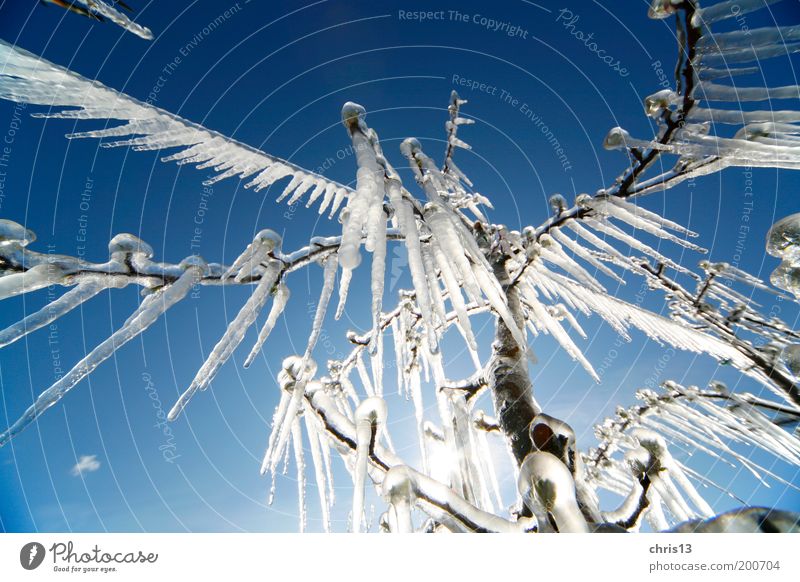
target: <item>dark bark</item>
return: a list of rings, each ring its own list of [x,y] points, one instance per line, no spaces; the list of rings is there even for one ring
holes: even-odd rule
[[[488,372],[490,388],[499,425],[510,447],[518,466],[521,465],[526,455],[532,451],[532,443],[529,431],[530,424],[540,411],[532,397],[532,385],[528,372],[528,360],[525,350],[519,346],[504,321],[498,317],[491,366]],[[505,257],[501,255],[492,258],[495,275],[506,293],[508,307],[518,327],[524,330],[524,318],[517,288],[512,285],[505,264]]]

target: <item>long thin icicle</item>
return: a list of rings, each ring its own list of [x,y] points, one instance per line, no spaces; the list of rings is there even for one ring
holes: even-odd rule
[[[228,326],[225,333],[212,350],[202,367],[200,368],[191,384],[181,396],[168,414],[168,420],[175,420],[198,390],[205,390],[220,369],[229,358],[244,338],[245,334],[252,325],[266,302],[281,272],[282,266],[280,261],[272,260],[255,289],[245,304]]]
[[[41,309],[0,332],[0,349],[20,339],[26,335],[44,327],[76,308],[102,291],[111,287],[121,288],[128,284],[129,277],[103,277],[105,278],[82,282]]]
[[[0,435],[0,447],[33,422],[46,410],[57,402],[79,382],[97,368],[101,363],[114,354],[117,349],[146,330],[168,309],[185,297],[202,273],[202,266],[189,266],[175,282],[159,291],[145,298],[140,305],[123,326],[94,349],[56,383],[39,395],[33,405],[8,429]]]
[[[244,367],[247,368],[251,365],[257,355],[261,350],[265,342],[274,328],[278,319],[283,312],[290,297],[290,290],[283,281],[279,285],[273,301],[271,309],[266,322],[260,331],[256,342],[244,363]]]

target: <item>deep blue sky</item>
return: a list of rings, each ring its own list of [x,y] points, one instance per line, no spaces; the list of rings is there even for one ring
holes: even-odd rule
[[[641,105],[645,96],[658,90],[657,60],[669,71],[676,57],[672,22],[647,20],[647,2],[631,1],[621,10],[573,0],[545,7],[527,2],[316,2],[148,2],[133,0],[139,21],[155,31],[153,43],[35,2],[0,1],[0,38],[146,101],[162,76],[166,80],[153,101],[158,106],[341,181],[350,182],[356,173],[338,111],[348,99],[364,104],[393,164],[403,166],[397,147],[403,138],[416,135],[434,158],[441,155],[448,97],[454,87],[471,102],[463,110],[478,122],[460,132],[475,150],[458,154],[457,163],[495,204],[491,220],[517,228],[545,220],[549,195],[561,191],[567,198],[608,185],[624,167],[625,157],[600,147],[608,129],[619,124],[641,138],[653,133]],[[319,268],[291,277],[292,303],[258,363],[244,371],[240,352],[171,428],[177,460],[168,464],[159,449],[165,445],[151,397],[155,394],[168,411],[246,296],[247,290],[210,288],[173,310],[138,341],[127,346],[0,453],[0,529],[10,531],[218,531],[283,531],[296,529],[295,484],[292,475],[279,479],[277,500],[270,509],[264,506],[270,482],[257,475],[277,391],[273,378],[283,357],[303,350],[311,322],[308,304],[316,301]],[[233,180],[214,185],[202,223],[200,249],[191,249],[191,236],[203,197],[203,172],[159,163],[160,154],[99,149],[96,141],[65,141],[74,122],[33,120],[25,113],[15,133],[0,214],[38,232],[36,248],[104,260],[107,242],[116,232],[134,232],[152,244],[162,259],[175,262],[197,251],[210,261],[231,261],[258,230],[268,227],[284,233],[286,250],[301,246],[311,234],[334,234],[340,227],[299,206],[295,211],[273,204],[275,192],[254,194]],[[598,386],[546,337],[533,343],[540,362],[533,369],[536,395],[547,411],[576,425],[583,447],[593,444],[590,427],[647,382],[671,378],[700,386],[717,377],[736,383],[739,376],[703,358],[674,354],[663,371],[657,362],[665,351],[635,333],[633,344],[617,346],[614,333],[593,318],[584,322],[591,339],[581,344],[604,376]],[[738,168],[650,198],[645,205],[700,232],[713,260],[731,260],[766,279],[776,262],[763,253],[765,233],[775,219],[797,211],[798,176],[769,170],[753,171],[754,208],[741,240],[747,175]],[[18,416],[54,379],[54,356],[45,331],[0,351],[1,425]],[[59,323],[55,338],[61,365],[68,368],[124,321],[136,302],[135,288],[102,295]],[[696,459],[690,460],[748,502],[798,509],[800,497],[783,485],[761,488],[749,475]],[[346,349],[345,330],[368,324],[366,284],[359,273],[344,322],[328,322],[317,357],[322,362]],[[563,6],[580,17],[576,25],[620,64],[610,68],[557,21]],[[46,292],[3,302],[0,323],[3,327],[47,302]],[[569,160],[565,166],[530,117],[536,114],[554,133]],[[788,59],[767,66],[775,85],[796,83]],[[100,468],[77,478],[69,473],[80,455],[96,455]],[[400,11],[445,10],[444,19],[421,23],[401,18]],[[772,9],[781,23],[798,23],[797,3],[791,0]],[[518,27],[515,37],[480,26],[476,14]],[[797,309],[763,296],[764,305],[794,325]],[[408,423],[409,408],[396,397],[389,404],[401,434]],[[0,134],[9,135],[14,105],[0,101]],[[457,347],[448,357],[448,372],[455,378],[464,359]],[[635,296],[641,282],[632,280],[627,289],[608,288],[623,299]],[[208,35],[201,31],[230,7],[233,14]],[[349,497],[346,478],[339,478],[341,519]],[[709,491],[709,498],[721,510],[736,504]],[[390,278],[387,305],[406,280]],[[769,15],[749,15],[750,28],[766,23]],[[485,85],[484,90],[464,88],[461,78]],[[798,482],[796,471],[777,467],[789,481]],[[645,304],[660,310],[659,298],[649,293]],[[467,23],[450,16],[449,9],[467,14]],[[691,266],[701,257],[687,253],[681,259]],[[740,389],[758,392],[753,383],[741,380]],[[316,493],[310,488],[312,515],[316,515]],[[389,263],[402,266],[401,251]]]

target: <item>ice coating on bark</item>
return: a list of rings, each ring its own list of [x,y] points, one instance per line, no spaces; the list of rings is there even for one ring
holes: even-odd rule
[[[384,477],[382,485],[382,494],[385,500],[389,503],[394,514],[395,532],[400,533],[413,533],[414,530],[411,515],[416,496],[413,479],[408,467],[402,465],[391,468]]]
[[[581,513],[576,500],[574,481],[567,467],[555,456],[546,452],[533,452],[526,457],[520,469],[518,481],[518,489],[521,497],[530,499],[531,503],[541,510],[540,515],[551,516],[559,532],[570,533],[585,533],[589,531],[585,519]]]

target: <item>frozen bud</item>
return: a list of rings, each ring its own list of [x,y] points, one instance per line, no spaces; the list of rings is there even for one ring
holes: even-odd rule
[[[589,194],[583,193],[577,196],[575,200],[575,204],[579,207],[585,209],[592,209],[592,204],[593,198]]]
[[[552,195],[549,199],[549,204],[551,208],[556,215],[559,215],[568,209],[567,200],[561,194],[557,193]]]
[[[646,449],[639,447],[624,454],[624,462],[629,468],[632,474],[636,476],[647,474],[651,474],[658,471],[657,463]]]
[[[300,379],[301,375],[307,378],[313,377],[317,369],[317,365],[315,361],[309,358],[305,362],[305,368],[303,356],[294,355],[284,359],[282,363],[282,369],[278,376],[278,382],[282,390],[291,391],[298,380]]]
[[[412,503],[416,496],[414,486],[414,480],[408,467],[404,465],[399,465],[391,468],[386,474],[382,483],[382,493],[383,497],[387,502],[394,503],[401,501],[408,503]]]
[[[274,231],[269,229],[264,229],[258,232],[254,238],[254,242],[257,242],[266,247],[267,251],[271,252],[277,248],[280,249],[282,242],[282,237]]]
[[[148,244],[132,234],[125,233],[121,233],[112,238],[108,246],[111,257],[118,260],[124,260],[127,255],[137,255],[143,258],[152,258],[154,254],[152,247]]]
[[[457,92],[453,90],[450,97],[450,104],[449,108],[455,108],[456,109],[462,105],[466,104],[468,101],[464,99],[461,99]]]
[[[185,270],[192,268],[196,268],[204,272],[207,267],[207,262],[201,256],[197,255],[192,255],[185,258],[180,262],[179,267]]]
[[[371,425],[382,425],[385,421],[387,417],[387,409],[385,401],[381,398],[377,397],[369,397],[362,401],[358,406],[355,412],[355,421],[356,425],[367,423]]]
[[[5,219],[0,219],[0,246],[9,245],[15,243],[22,247],[26,246],[37,239],[34,232],[13,221]]]
[[[715,392],[725,395],[729,394],[728,388],[726,384],[720,381],[714,381],[709,382],[709,388]]]
[[[364,107],[358,104],[351,102],[344,103],[342,110],[342,121],[349,133],[353,133],[357,129],[367,132],[367,127],[365,122],[366,112]]]
[[[665,459],[669,457],[669,453],[664,438],[660,435],[652,430],[640,428],[636,428],[631,431],[631,435],[635,438],[644,449],[651,453],[652,456],[658,459]]]
[[[800,344],[790,344],[783,348],[780,354],[780,360],[795,377],[800,377]]]
[[[615,127],[609,131],[603,143],[603,147],[608,150],[619,149],[627,148],[626,144],[630,139],[630,134],[625,130],[620,127]]]
[[[676,93],[668,89],[664,89],[649,96],[645,99],[645,109],[648,116],[655,118],[660,117],[662,113],[670,107],[675,102],[678,97]]]
[[[534,240],[535,238],[536,231],[535,227],[527,226],[523,228],[522,232],[522,236],[527,240]]]
[[[682,0],[677,1],[673,0],[652,0],[648,13],[648,17],[652,19],[664,19],[670,16],[676,12],[677,6]]]
[[[422,152],[422,148],[420,142],[415,138],[411,137],[405,139],[400,146],[401,153],[406,157],[410,159],[414,157],[418,153]]]

